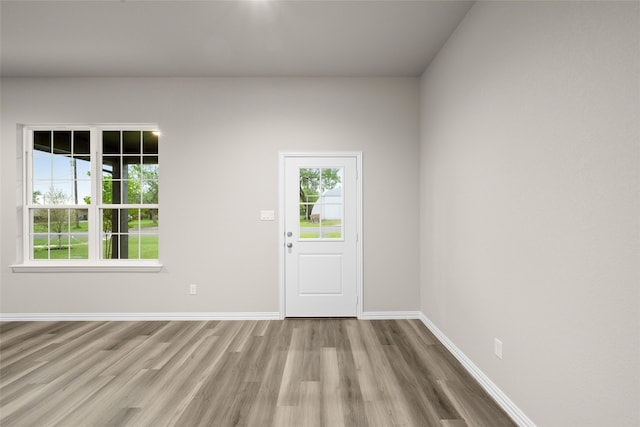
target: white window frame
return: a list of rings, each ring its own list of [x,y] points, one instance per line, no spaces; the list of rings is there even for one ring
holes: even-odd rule
[[[22,234],[19,239],[21,261],[11,266],[13,272],[158,272],[163,268],[160,259],[107,259],[101,259],[101,238],[100,213],[101,209],[126,208],[159,208],[158,204],[151,205],[137,204],[124,204],[120,205],[102,204],[102,131],[158,131],[158,124],[83,124],[63,125],[55,124],[53,125],[24,125],[22,131],[22,198],[20,207],[22,211]],[[33,245],[30,235],[30,212],[36,205],[32,204],[33,181],[33,135],[35,131],[90,131],[91,174],[92,178],[91,183],[91,203],[81,207],[88,209],[89,232],[88,237],[88,259],[70,259],[50,260],[32,259]],[[77,208],[79,205],[55,205],[56,208]]]

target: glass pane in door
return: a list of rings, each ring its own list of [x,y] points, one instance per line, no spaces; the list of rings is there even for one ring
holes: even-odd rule
[[[299,212],[300,216],[300,226],[299,233],[300,239],[341,239],[343,235],[342,230],[344,214],[343,185],[344,168],[300,168],[299,172],[300,192]]]

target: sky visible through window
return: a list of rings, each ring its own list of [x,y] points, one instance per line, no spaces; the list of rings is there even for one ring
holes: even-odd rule
[[[89,131],[35,131],[34,133],[32,202],[36,204],[75,204],[86,205],[91,195]]]
[[[98,133],[93,128],[71,130],[33,129],[29,173],[27,221],[29,225],[29,258],[35,260],[68,259],[157,259],[159,215],[158,202],[158,132],[144,129],[104,130]],[[91,135],[99,135],[99,139],[92,144]],[[91,157],[92,147],[97,153]]]

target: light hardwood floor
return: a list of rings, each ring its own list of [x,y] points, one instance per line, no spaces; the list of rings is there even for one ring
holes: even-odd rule
[[[422,324],[416,320],[288,319],[283,321],[123,322],[9,322],[0,324],[0,426],[237,426],[347,426],[511,426],[515,425]]]

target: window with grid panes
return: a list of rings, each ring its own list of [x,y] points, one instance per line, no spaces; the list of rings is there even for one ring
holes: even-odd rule
[[[159,133],[156,125],[110,125],[106,126],[29,126],[24,129],[25,160],[24,263],[47,265],[57,261],[71,265],[98,264],[144,264],[159,259]]]

